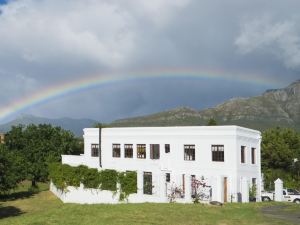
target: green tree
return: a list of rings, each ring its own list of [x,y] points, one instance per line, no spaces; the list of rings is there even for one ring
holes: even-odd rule
[[[24,179],[25,175],[23,171],[24,171],[23,165],[23,161],[21,157],[14,153],[9,151],[6,146],[0,144],[0,194],[9,192],[12,189],[16,188],[18,183]]]
[[[265,169],[269,168],[280,169],[286,169],[290,170],[293,164],[294,159],[296,158],[300,159],[300,137],[298,133],[294,130],[289,128],[280,128],[278,127],[276,128],[269,129],[262,133],[262,153],[261,151],[262,159],[262,168]]]
[[[217,124],[216,120],[214,118],[210,118],[208,122],[207,121],[207,126],[216,126]]]
[[[286,186],[291,187],[300,187],[299,174],[299,167],[298,162],[294,160],[296,159],[300,160],[300,135],[295,130],[288,128],[280,128],[278,127],[269,129],[263,132],[262,137],[262,147],[261,151],[262,163],[262,169],[264,174],[265,182],[268,188],[273,188],[273,181],[279,177],[284,181]]]
[[[26,127],[22,126],[18,126],[12,127],[11,131],[8,132],[6,136],[6,144],[9,149],[15,152],[23,157],[25,162],[27,179],[30,179],[32,182],[32,186],[36,186],[36,181],[46,181],[48,176],[48,164],[52,162],[60,162],[62,154],[71,154],[79,152],[80,146],[78,141],[73,134],[69,131],[64,130],[59,127],[53,127],[50,125],[43,124],[39,125],[30,125]]]

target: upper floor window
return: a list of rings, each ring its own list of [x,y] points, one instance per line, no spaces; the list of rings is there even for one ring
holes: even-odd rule
[[[224,162],[224,145],[212,145],[211,149],[212,151],[212,161],[223,162]]]
[[[255,164],[256,162],[256,149],[255,148],[251,148],[251,160],[252,164]]]
[[[184,145],[184,160],[190,161],[194,161],[195,159],[195,145]]]
[[[115,157],[120,158],[121,154],[120,144],[113,144],[112,147],[113,153],[113,157]]]
[[[165,153],[169,153],[170,151],[170,144],[165,144]]]
[[[125,155],[124,153],[125,158],[133,158],[133,145],[131,144],[125,144],[124,146],[125,152],[124,151]]]
[[[247,146],[241,146],[241,163],[245,163],[246,148],[246,147]]]
[[[98,157],[99,155],[99,144],[91,144],[91,156],[94,157]]]
[[[146,157],[146,145],[144,144],[137,144],[137,158],[140,158],[145,159]]]
[[[160,145],[158,144],[150,144],[150,158],[153,159],[159,159],[160,157]]]

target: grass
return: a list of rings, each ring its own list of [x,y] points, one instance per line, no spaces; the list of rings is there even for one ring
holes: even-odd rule
[[[222,207],[212,206],[197,204],[178,204],[174,203],[168,204],[153,204],[147,203],[143,204],[95,205],[64,204],[50,192],[45,190],[46,188],[45,184],[40,184],[42,191],[38,193],[32,193],[18,198],[0,199],[0,224],[28,224],[32,225],[45,224],[65,224],[63,225],[74,224],[198,224],[241,225],[245,224],[249,225],[253,224],[276,225],[291,224],[280,220],[276,220],[263,216],[260,211],[261,207],[275,203],[226,204]],[[14,194],[21,193],[26,193],[27,184],[23,184]],[[293,209],[296,208],[300,209],[300,207],[293,205]]]

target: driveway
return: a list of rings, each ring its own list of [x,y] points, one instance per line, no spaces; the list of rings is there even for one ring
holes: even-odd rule
[[[298,211],[293,211],[285,210],[289,208],[288,207],[287,205],[277,205],[273,206],[267,206],[262,208],[261,211],[265,216],[268,216],[274,218],[292,222],[296,224],[300,224],[300,210]]]

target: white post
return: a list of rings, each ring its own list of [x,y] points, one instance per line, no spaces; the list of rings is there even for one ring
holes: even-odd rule
[[[189,174],[185,174],[185,202],[192,202],[191,195],[191,175]]]
[[[242,198],[242,202],[245,203],[249,202],[249,188],[248,179],[246,177],[242,177],[241,184],[242,185],[241,192]]]
[[[137,193],[140,198],[143,194],[143,172],[141,171],[137,171]]]
[[[274,183],[275,185],[275,198],[274,200],[279,202],[283,201],[283,182],[282,180],[278,178]]]

